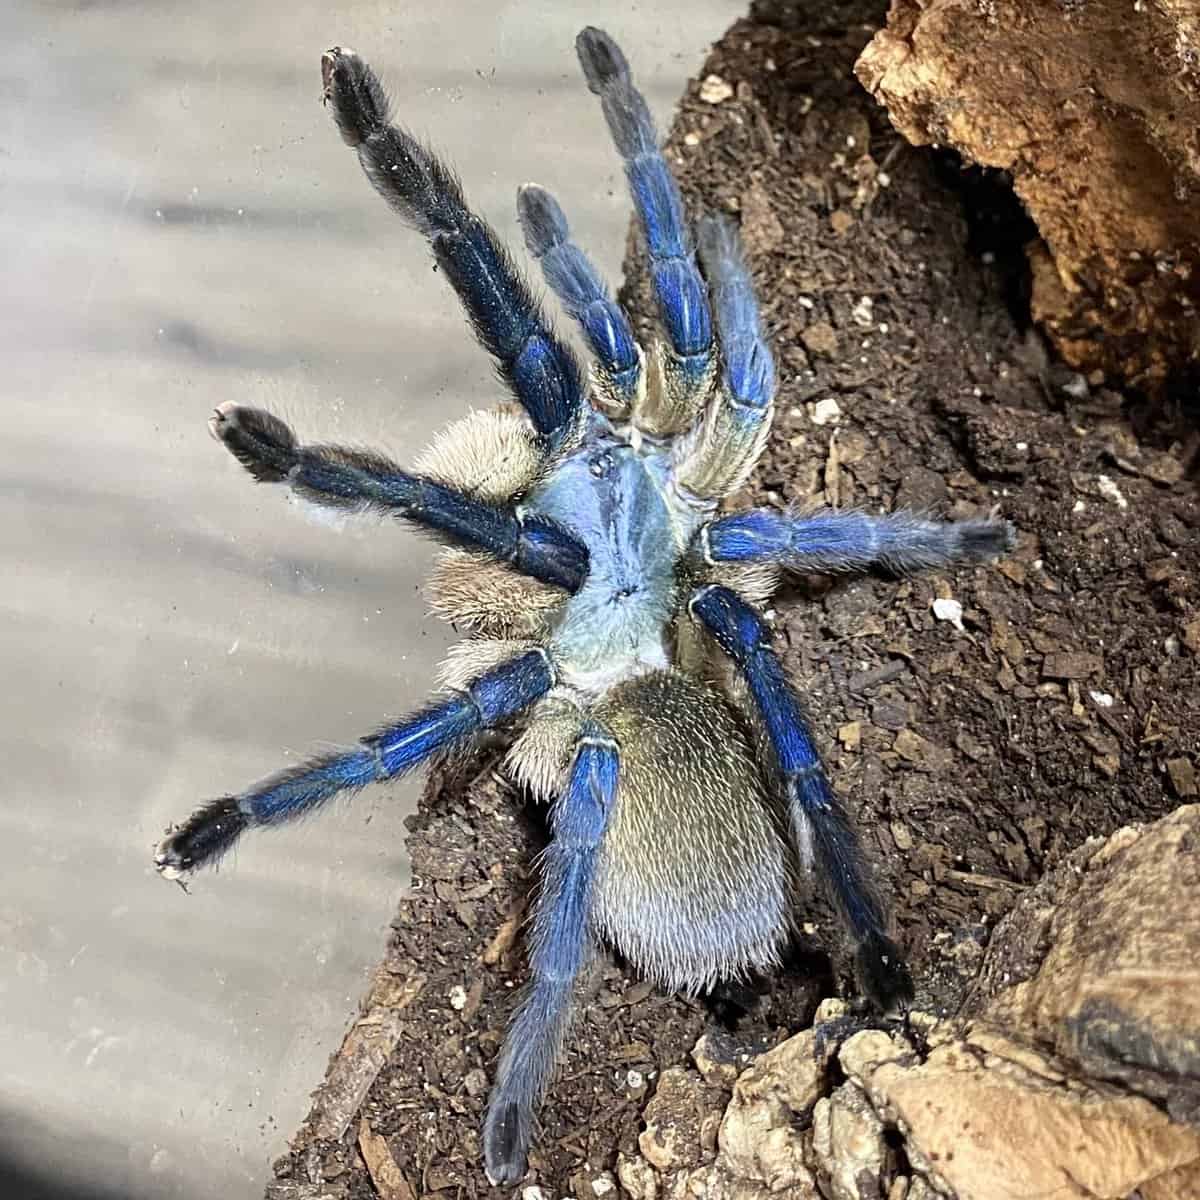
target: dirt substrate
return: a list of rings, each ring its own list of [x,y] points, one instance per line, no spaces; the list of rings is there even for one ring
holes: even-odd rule
[[[954,1012],[979,963],[997,917],[1085,838],[1158,817],[1197,792],[1200,523],[1192,434],[1113,391],[1054,366],[1021,321],[1020,241],[1028,233],[1001,182],[962,178],[953,164],[905,145],[853,77],[853,61],[885,16],[882,2],[759,7],[718,45],[683,101],[668,150],[692,207],[738,212],[781,368],[777,421],[767,453],[741,502],[917,508],[958,518],[999,509],[1020,531],[1016,552],[1002,564],[909,580],[800,581],[774,605],[779,648],[801,690],[828,765],[876,860],[927,1011]],[[520,924],[544,832],[540,816],[498,776],[498,757],[485,751],[469,766],[434,776],[410,830],[415,890],[401,905],[374,990],[268,1194],[273,1197],[470,1196],[486,1194],[478,1133],[495,1058],[525,972]],[[783,974],[756,989],[702,1003],[663,996],[609,959],[590,978],[525,1181],[551,1197],[604,1195],[619,1151],[635,1152],[642,1112],[659,1072],[685,1061],[704,1029],[722,1026],[724,1053],[752,1052],[806,1026],[822,996],[853,991],[835,922],[818,900],[806,910],[804,936]]]

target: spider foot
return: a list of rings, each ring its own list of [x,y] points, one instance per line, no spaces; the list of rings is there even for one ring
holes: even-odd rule
[[[156,868],[165,879],[177,881],[198,867],[215,860],[226,852],[249,823],[234,797],[224,797],[199,810],[183,824],[171,830],[157,848],[154,859]]]
[[[519,1104],[503,1102],[489,1109],[483,1132],[485,1164],[485,1172],[490,1183],[494,1186],[517,1183],[525,1176],[527,1168],[526,1155],[531,1135],[530,1113]]]
[[[298,443],[294,432],[286,423],[266,411],[225,402],[216,409],[209,421],[209,430],[259,482],[282,482],[298,461]]]
[[[382,86],[372,69],[350,48],[334,47],[321,56],[323,102],[332,106],[334,118],[344,142],[351,147],[358,147],[371,135],[386,127],[389,119],[389,105]]]
[[[860,945],[857,954],[858,974],[864,990],[870,999],[886,1014],[906,1011],[914,996],[912,979],[901,952],[894,942],[879,933],[868,936]]]
[[[993,518],[988,520],[967,520],[960,523],[963,551],[965,556],[973,560],[985,560],[1000,556],[1015,549],[1017,539],[1016,526],[1011,522],[997,519],[993,513]]]

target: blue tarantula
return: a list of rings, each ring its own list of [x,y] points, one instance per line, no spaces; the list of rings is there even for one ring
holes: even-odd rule
[[[775,964],[793,926],[795,865],[816,869],[846,922],[864,991],[883,1009],[905,1004],[913,988],[851,823],[830,785],[760,609],[786,572],[905,571],[989,558],[1011,546],[1011,526],[991,520],[934,523],[906,513],[722,511],[722,502],[746,481],[766,441],[772,418],[775,371],[736,234],[722,217],[699,221],[694,252],[680,196],[623,53],[605,33],[589,27],[577,39],[578,57],[623,161],[645,242],[663,337],[644,351],[549,193],[527,184],[517,197],[526,246],[595,355],[587,373],[552,330],[523,278],[488,225],[468,208],[457,179],[430,151],[392,123],[379,80],[356,53],[335,47],[322,57],[324,96],[343,138],[382,198],[423,234],[522,412],[477,413],[451,427],[409,473],[377,453],[301,442],[284,422],[264,411],[225,403],[213,415],[212,430],[257,481],[282,484],[315,504],[403,516],[450,541],[432,584],[436,612],[476,634],[453,653],[444,672],[450,696],[368,736],[353,750],[321,757],[202,807],[161,842],[155,863],[171,879],[218,860],[247,828],[275,825],[312,812],[336,796],[406,771],[497,726],[517,733],[507,761],[514,776],[553,808],[530,939],[531,978],[502,1050],[484,1126],[485,1167],[493,1184],[522,1177],[536,1112],[567,1028],[574,983],[596,945],[607,942],[661,986],[692,993]]]

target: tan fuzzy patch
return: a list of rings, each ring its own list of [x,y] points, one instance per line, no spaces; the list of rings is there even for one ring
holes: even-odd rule
[[[461,642],[451,647],[446,658],[438,667],[437,676],[439,684],[445,688],[462,691],[467,689],[480,675],[533,649],[535,644],[526,640],[478,638]]]
[[[531,711],[528,726],[508,751],[506,765],[516,781],[529,789],[537,799],[547,803],[558,795],[573,754],[583,720],[583,714],[578,705],[565,697],[550,695],[540,702]]]
[[[681,447],[682,453],[678,477],[682,485],[698,497],[720,499],[738,490],[749,477],[767,442],[773,419],[773,406],[768,406],[758,421],[747,423],[740,419],[732,398],[722,388],[715,395],[696,430]]]
[[[523,415],[501,410],[475,411],[441,431],[432,443],[416,460],[415,471],[489,502],[506,501],[528,490],[536,478],[543,464],[543,457],[536,444],[534,432]]]
[[[640,430],[653,436],[673,435],[687,429],[696,420],[712,391],[717,361],[715,353],[704,377],[699,383],[690,383],[670,346],[658,339],[653,345],[649,354],[645,385],[633,410],[633,423]]]
[[[732,710],[715,690],[676,671],[647,674],[613,689],[593,709],[594,720],[619,742],[619,793],[603,843],[595,893],[595,923],[614,944],[649,977],[670,988],[691,992],[717,979],[772,966],[791,926],[792,892],[788,850],[777,829],[775,808],[752,747]]]
[[[456,626],[491,637],[540,637],[547,631],[553,616],[566,597],[566,593],[555,586],[521,575],[485,553],[449,548],[436,562],[427,586],[431,612]]]

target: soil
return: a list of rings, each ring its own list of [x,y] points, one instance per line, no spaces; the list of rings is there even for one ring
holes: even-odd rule
[[[919,1008],[955,1012],[998,917],[1085,838],[1157,818],[1195,794],[1200,727],[1200,527],[1195,432],[1049,360],[1027,318],[1021,244],[1029,229],[1003,178],[963,171],[946,155],[909,148],[853,77],[853,62],[886,14],[882,0],[758,6],[721,41],[683,99],[667,150],[692,208],[737,211],[781,368],[777,418],[769,449],[740,502],[917,508],[959,519],[997,509],[1019,529],[1017,550],[1000,564],[911,579],[801,580],[774,603],[778,646],[804,698],[828,767],[874,857],[917,982]],[[435,772],[409,830],[415,888],[401,904],[371,997],[267,1195],[276,1197],[473,1196],[487,1194],[478,1135],[494,1061],[525,973],[520,927],[544,834],[543,816],[501,778],[496,750],[481,750],[473,762]],[[645,1102],[662,1070],[685,1061],[706,1028],[728,1055],[750,1054],[806,1026],[823,996],[855,994],[837,924],[818,902],[805,912],[803,938],[779,976],[698,1002],[660,994],[608,957],[590,975],[523,1187],[590,1200],[620,1151],[635,1152]],[[933,612],[937,599],[961,604],[961,628]]]

